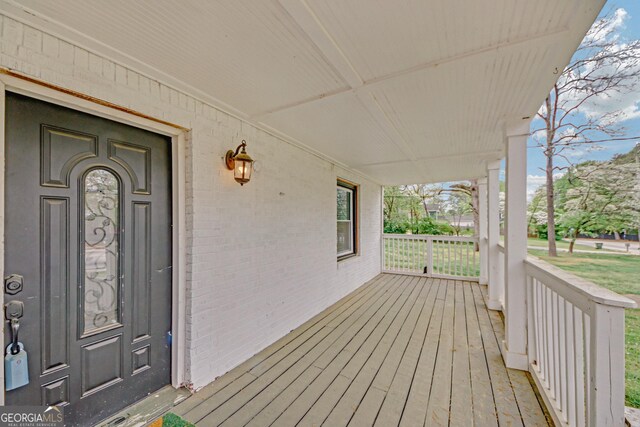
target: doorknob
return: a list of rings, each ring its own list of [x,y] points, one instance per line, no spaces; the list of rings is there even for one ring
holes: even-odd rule
[[[19,319],[23,316],[24,308],[24,303],[21,301],[15,300],[9,302],[5,304],[5,318],[10,321]]]
[[[6,351],[4,359],[5,375],[5,391],[9,391],[29,384],[28,356],[23,343],[19,342],[19,329],[20,327],[19,320],[23,315],[24,309],[24,305],[22,301],[11,301],[5,305],[5,317],[9,320],[11,340],[10,344],[6,347]]]
[[[11,341],[10,348],[11,354],[15,354],[19,353],[18,336],[20,324],[19,323],[19,319],[23,316],[24,310],[24,303],[21,301],[15,300],[9,302],[5,304],[5,318],[9,321],[11,330]]]

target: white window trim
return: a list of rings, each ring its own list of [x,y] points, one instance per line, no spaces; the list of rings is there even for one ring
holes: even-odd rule
[[[349,226],[351,241],[351,248],[348,250],[336,253],[338,258],[350,255],[355,255],[356,251],[355,246],[354,214],[355,200],[354,198],[355,194],[354,190],[345,186],[337,185],[336,187],[336,191],[341,190],[350,193],[349,215],[350,219],[348,220],[339,220],[336,218],[336,223],[341,222],[350,223],[350,228]]]

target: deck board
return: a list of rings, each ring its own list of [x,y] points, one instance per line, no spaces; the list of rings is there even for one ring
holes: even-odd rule
[[[472,411],[468,410],[472,407],[471,384],[470,366],[469,349],[464,292],[465,285],[461,282],[455,282],[455,298],[453,356],[453,363],[452,384],[456,384],[455,393],[451,392],[451,416],[450,418],[452,426],[468,426],[473,425],[473,420]]]
[[[310,426],[485,425],[544,425],[548,420],[525,373],[508,369],[504,366],[498,345],[501,339],[501,320],[496,313],[488,311],[484,303],[482,287],[476,283],[400,275],[382,274],[218,379],[174,408],[174,412],[198,426],[269,426]]]

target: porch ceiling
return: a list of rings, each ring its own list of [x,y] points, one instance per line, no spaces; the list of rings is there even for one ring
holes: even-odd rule
[[[117,0],[107,2],[96,0],[0,0],[3,13],[54,33],[212,103],[365,174],[384,184],[430,182],[483,176],[486,162],[503,156],[503,128],[533,115],[601,8],[605,0],[480,0],[476,1],[414,0],[403,2],[384,0],[235,0],[231,1]]]

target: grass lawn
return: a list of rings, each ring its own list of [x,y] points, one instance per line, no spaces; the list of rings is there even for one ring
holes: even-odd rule
[[[565,270],[599,285],[621,294],[640,294],[640,256],[601,254],[589,254],[575,253],[571,255],[561,252],[557,258],[549,258],[544,250],[529,250],[530,253]],[[626,405],[640,408],[640,309],[628,309],[625,316],[626,326]]]

